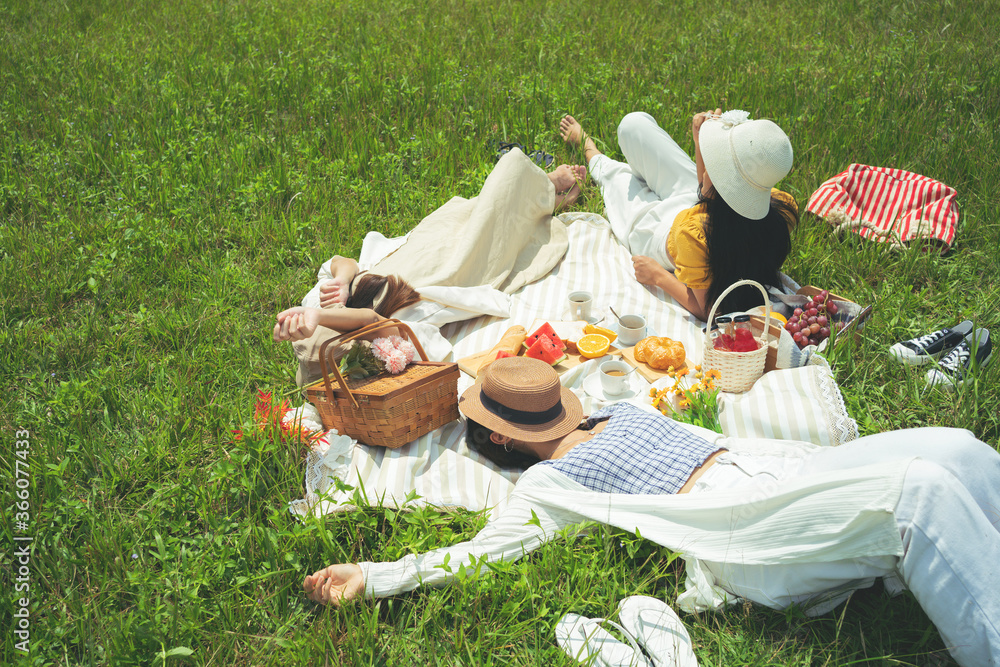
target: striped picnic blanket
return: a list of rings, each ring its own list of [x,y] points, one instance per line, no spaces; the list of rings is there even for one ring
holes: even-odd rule
[[[289,504],[292,513],[320,515],[352,509],[357,503],[393,507],[424,504],[478,510],[503,508],[518,476],[517,471],[499,469],[466,445],[464,421],[456,421],[396,449],[370,447],[336,435],[327,435],[324,452],[312,451],[306,461],[306,496]],[[568,292],[581,289],[592,291],[599,315],[611,316],[606,307],[612,304],[619,313],[643,313],[654,332],[684,342],[689,362],[697,364],[702,361],[704,338],[702,323],[659,290],[649,290],[635,281],[630,253],[616,240],[606,219],[586,212],[559,215],[567,225],[569,248],[565,257],[550,274],[512,294],[510,318],[484,316],[443,326],[441,332],[453,345],[456,359],[491,347],[512,324],[528,326],[539,318],[558,320],[568,318]],[[818,354],[805,367],[768,372],[748,393],[720,395],[720,422],[726,436],[799,440],[831,447],[858,437],[857,425],[848,414],[830,368]],[[560,381],[580,398],[587,414],[606,404],[585,393],[584,381],[596,371],[600,360],[592,360],[563,373]],[[637,377],[643,388],[632,401],[650,406],[649,385]],[[459,392],[472,385],[474,379],[461,373]],[[610,316],[604,326],[615,327]],[[308,403],[299,410],[315,410]]]
[[[823,183],[810,197],[806,209],[827,221],[839,229],[849,229],[864,237],[897,246],[905,245],[915,239],[931,239],[950,247],[955,239],[959,216],[954,189],[934,179],[907,171],[852,163],[848,169]]]

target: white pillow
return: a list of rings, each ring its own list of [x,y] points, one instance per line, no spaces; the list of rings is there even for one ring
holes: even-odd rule
[[[806,441],[823,446],[836,446],[855,439],[859,436],[857,424],[848,414],[841,394],[826,360],[814,354],[805,367],[774,370],[767,373],[748,391],[742,394],[720,393],[719,420],[725,435],[732,437],[769,438]]]

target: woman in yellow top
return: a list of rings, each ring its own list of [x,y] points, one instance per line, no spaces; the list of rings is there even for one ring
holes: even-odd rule
[[[792,147],[785,133],[770,120],[750,120],[746,111],[718,109],[693,116],[694,161],[648,113],[629,113],[618,126],[618,142],[627,162],[618,162],[603,155],[573,116],[565,116],[559,126],[564,141],[581,145],[591,175],[602,190],[608,219],[615,235],[631,252],[637,281],[660,288],[698,318],[705,321],[712,304],[729,285],[743,278],[774,286],[780,286],[780,269],[791,247],[790,232],[798,222],[798,208],[792,196],[773,188],[790,170],[793,159]],[[727,296],[720,312],[748,309],[760,303],[760,293],[744,286]]]

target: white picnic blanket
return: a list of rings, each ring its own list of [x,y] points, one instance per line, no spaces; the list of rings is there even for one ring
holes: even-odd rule
[[[502,507],[516,482],[517,473],[498,469],[465,445],[464,420],[447,425],[396,450],[365,446],[330,433],[306,461],[306,497],[289,503],[292,513],[320,515],[352,508],[358,503],[396,507],[411,503],[482,510]],[[650,290],[634,280],[630,253],[617,241],[604,217],[589,213],[572,213],[559,216],[567,225],[569,248],[566,255],[550,274],[510,295],[510,317],[485,316],[444,325],[440,333],[452,344],[454,360],[491,348],[508,327],[519,324],[529,328],[536,319],[568,320],[568,293],[579,289],[594,293],[595,316],[608,316],[602,325],[615,328],[609,305],[620,314],[637,313],[645,316],[652,332],[684,342],[689,362],[702,362],[703,324],[658,290]],[[825,446],[838,445],[858,437],[856,424],[847,413],[839,391],[826,362],[816,354],[805,367],[768,372],[747,394],[720,394],[720,421],[727,436],[802,440]],[[563,373],[561,381],[581,398],[586,414],[605,403],[586,394],[583,381],[597,369],[597,359]],[[643,389],[632,401],[649,403],[648,385],[638,377]],[[472,385],[474,379],[462,373],[458,391]],[[309,417],[311,405],[294,414]]]

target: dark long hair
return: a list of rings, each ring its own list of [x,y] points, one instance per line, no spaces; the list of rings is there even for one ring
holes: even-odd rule
[[[421,296],[409,283],[394,275],[385,276],[366,272],[362,272],[353,283],[350,295],[347,300],[345,306],[353,308],[372,308],[380,315],[389,318],[396,312],[419,301]],[[373,307],[374,300],[388,284],[385,296],[377,306]]]
[[[532,455],[513,448],[509,449],[492,441],[490,437],[493,431],[471,419],[467,419],[467,442],[470,447],[501,468],[510,468],[525,469],[539,462],[538,458]]]
[[[798,209],[788,201],[772,194],[770,208],[766,216],[760,220],[751,220],[738,214],[718,195],[701,199],[707,213],[705,229],[710,269],[712,278],[707,300],[710,308],[725,289],[737,281],[745,279],[753,280],[765,286],[780,286],[780,269],[791,248],[790,229],[799,223]],[[719,313],[748,310],[762,304],[760,292],[751,286],[743,286],[730,293],[720,306]]]

